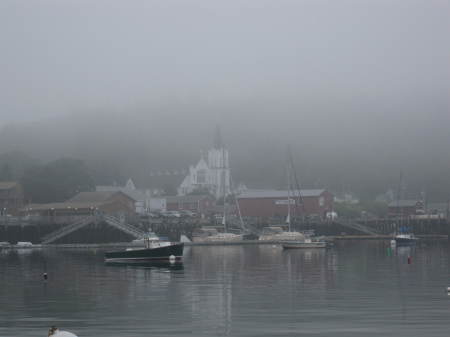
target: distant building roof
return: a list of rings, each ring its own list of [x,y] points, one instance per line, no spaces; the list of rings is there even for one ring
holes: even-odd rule
[[[117,191],[104,191],[100,192],[94,191],[96,192],[81,192],[76,195],[67,201],[68,202],[101,202],[106,200],[112,197]]]
[[[256,189],[254,190],[247,190],[238,196],[238,199],[257,198],[287,198],[289,194],[288,190],[282,190]],[[325,189],[303,189],[299,191],[299,190],[290,191],[290,197],[295,198],[300,196],[303,197],[319,197],[322,193],[326,191]]]
[[[71,209],[87,209],[92,208],[90,209],[96,208],[102,206],[106,202],[72,202],[69,201],[65,202],[56,203],[38,204],[30,204],[25,206],[23,210],[30,211],[54,210]]]
[[[113,196],[118,193],[124,194],[127,197],[134,200],[134,199],[129,196],[121,191],[97,191],[93,192],[81,192],[76,195],[72,198],[66,201],[67,202],[91,203],[94,202],[104,202],[108,200]]]
[[[72,198],[64,202],[49,203],[43,204],[30,204],[24,207],[25,210],[47,210],[76,209],[86,209],[99,207],[109,203],[112,197],[118,193],[126,197],[131,199],[130,197],[120,191],[112,191],[110,192],[81,192]]]
[[[4,182],[0,182],[0,190],[8,190],[17,186],[18,184],[18,182],[6,181],[2,181]]]
[[[96,191],[99,192],[121,192],[125,194],[131,198],[136,201],[141,201],[146,199],[146,198],[145,194],[138,190],[132,190],[125,187],[115,186],[96,186]]]
[[[169,196],[165,197],[166,201],[166,203],[170,203],[189,202],[196,202],[202,200],[206,198],[212,199],[213,197],[209,195],[187,195],[185,196]]]
[[[419,200],[399,200],[397,201],[393,201],[387,206],[392,207],[415,207],[418,203],[422,204],[423,203]]]

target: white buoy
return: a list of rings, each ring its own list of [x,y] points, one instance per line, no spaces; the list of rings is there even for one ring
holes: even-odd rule
[[[50,337],[50,336],[57,337],[77,337],[76,335],[72,333],[67,331],[63,331],[59,330],[56,326],[52,326],[49,330],[48,335]]]
[[[77,337],[76,335],[70,332],[66,331],[61,331],[57,332],[54,336],[59,337]]]
[[[66,331],[62,331],[58,329],[57,329],[53,332],[54,333],[48,336],[53,337],[76,337],[78,336],[70,332]]]
[[[396,245],[396,241],[395,240],[391,240],[390,242],[391,246],[395,246]]]
[[[176,261],[176,257],[174,255],[170,255],[169,258],[169,262],[171,263],[175,263]]]

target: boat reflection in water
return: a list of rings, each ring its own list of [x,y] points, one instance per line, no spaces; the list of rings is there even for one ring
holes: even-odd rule
[[[184,270],[184,268],[183,263],[179,261],[175,262],[161,261],[154,261],[152,262],[105,262],[105,265],[109,266],[118,267],[132,267],[138,269],[158,269],[179,270]]]

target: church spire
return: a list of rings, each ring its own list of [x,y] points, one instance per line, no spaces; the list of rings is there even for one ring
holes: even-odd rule
[[[216,149],[220,149],[224,147],[224,145],[221,134],[220,126],[218,124],[216,127],[214,138],[214,148]]]

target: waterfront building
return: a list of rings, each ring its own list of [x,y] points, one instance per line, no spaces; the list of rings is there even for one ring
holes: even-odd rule
[[[359,203],[359,198],[356,197],[353,193],[349,192],[345,192],[341,193],[335,193],[334,202],[339,203],[355,205]]]
[[[149,207],[149,211],[152,212],[163,212],[167,210],[166,202],[166,198],[165,197],[161,197],[155,196],[150,198]]]
[[[144,214],[148,212],[150,208],[150,204],[151,194],[150,190],[145,190],[137,189],[132,179],[130,177],[124,186],[110,185],[96,186],[96,191],[101,192],[116,192],[120,191],[127,195],[131,198],[135,200],[135,212],[139,214]]]
[[[231,180],[229,160],[229,153],[224,144],[221,135],[219,127],[217,127],[214,139],[214,146],[209,150],[206,158],[202,155],[197,164],[190,166],[188,173],[178,188],[177,192],[179,196],[187,195],[195,191],[201,191],[210,193],[217,198],[220,198],[231,193]]]
[[[213,212],[215,205],[215,199],[210,195],[189,195],[185,196],[169,196],[165,198],[166,202],[166,211],[190,211],[203,216],[209,215]]]
[[[333,211],[333,202],[334,198],[333,194],[324,189],[307,189],[298,191],[258,189],[260,190],[250,189],[241,193],[237,198],[242,216],[249,217],[268,218],[287,217],[289,210],[288,206],[290,202],[290,211],[292,215],[307,216],[314,216],[323,219],[328,215],[326,214]]]
[[[419,200],[410,199],[412,200],[402,200],[392,201],[388,206],[388,214],[393,217],[398,216],[409,217],[407,216],[424,214],[425,212],[424,203]]]

